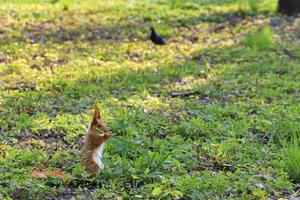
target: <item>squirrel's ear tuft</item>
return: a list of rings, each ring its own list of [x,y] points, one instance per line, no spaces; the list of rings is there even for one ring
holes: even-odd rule
[[[96,105],[94,109],[94,114],[93,118],[96,119],[101,119],[101,115],[98,107]]]
[[[98,107],[96,105],[94,108],[94,113],[92,123],[92,125],[97,125],[98,123],[98,119],[99,121],[101,119],[101,115]]]

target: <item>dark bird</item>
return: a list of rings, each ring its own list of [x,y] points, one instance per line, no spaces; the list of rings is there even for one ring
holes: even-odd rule
[[[154,28],[153,27],[149,28],[151,29],[151,34],[150,38],[153,43],[157,45],[164,45],[166,44],[164,40],[158,35],[157,34]]]

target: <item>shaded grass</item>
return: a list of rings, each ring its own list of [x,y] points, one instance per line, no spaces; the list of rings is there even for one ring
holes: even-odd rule
[[[289,144],[285,142],[284,144],[284,148],[285,160],[284,164],[289,175],[295,182],[299,182],[300,181],[299,166],[300,168],[299,163],[300,159],[299,154],[300,149],[299,145],[298,136],[296,136],[296,133],[294,133],[291,139],[291,144]]]

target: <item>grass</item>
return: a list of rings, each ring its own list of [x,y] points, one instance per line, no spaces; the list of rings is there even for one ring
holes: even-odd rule
[[[263,199],[293,198],[295,182],[286,167],[285,152],[281,140],[289,141],[291,135],[300,133],[299,115],[300,111],[299,101],[300,75],[299,45],[278,40],[281,35],[268,27],[268,20],[274,13],[277,1],[273,0],[255,1],[232,0],[228,1],[122,1],[41,1],[37,0],[27,1],[0,1],[0,12],[3,22],[0,27],[0,199],[40,199],[51,198],[70,199],[74,197],[78,199],[115,199],[119,197],[126,199]],[[95,104],[99,106],[105,122],[113,130],[114,136],[108,141],[103,158],[105,169],[94,179],[84,172],[79,163],[85,133],[91,120],[92,109]],[[43,168],[65,171],[67,177],[64,181],[54,177],[39,180],[31,175],[31,170]],[[148,39],[150,26],[156,27],[158,33],[164,36],[168,46],[154,46]],[[188,91],[197,91],[189,97],[171,97],[172,92]]]
[[[293,135],[291,144],[285,143],[284,145],[284,149],[285,159],[286,159],[284,164],[289,175],[295,182],[299,182],[300,180],[300,175],[299,171],[300,167],[300,148],[297,136]]]
[[[245,40],[245,45],[249,47],[252,47],[262,49],[260,50],[271,48],[274,43],[274,34],[270,28],[268,27],[264,27],[263,29],[258,32],[254,34],[249,35]]]

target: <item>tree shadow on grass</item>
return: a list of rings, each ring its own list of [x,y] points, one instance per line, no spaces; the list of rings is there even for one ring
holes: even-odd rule
[[[149,67],[143,69],[137,70],[130,68],[123,68],[117,69],[108,75],[100,70],[91,70],[90,73],[96,73],[92,77],[84,73],[77,79],[53,82],[46,90],[40,90],[32,91],[27,88],[26,95],[18,97],[13,95],[9,98],[5,98],[3,105],[9,110],[6,114],[15,116],[7,118],[0,132],[10,132],[11,127],[24,123],[33,119],[38,112],[47,114],[50,119],[60,115],[70,114],[74,117],[86,114],[95,103],[104,102],[103,105],[115,106],[113,101],[116,99],[126,103],[134,95],[145,93],[150,96],[157,97],[160,99],[171,99],[170,94],[170,85],[181,85],[188,84],[185,79],[187,77],[192,77],[192,79],[205,79],[204,83],[191,85],[191,89],[196,89],[198,93],[189,97],[188,101],[194,101],[202,103],[202,97],[205,100],[209,99],[208,103],[223,106],[242,102],[246,103],[252,98],[269,101],[266,97],[264,81],[270,80],[269,75],[278,76],[282,74],[287,69],[276,71],[280,67],[271,62],[257,62],[257,58],[262,59],[264,57],[257,54],[252,56],[246,55],[242,55],[239,47],[231,46],[232,47],[209,49],[200,53],[195,53],[194,59],[187,58],[186,60],[179,63],[174,62],[153,68]],[[61,30],[44,34],[40,32],[33,36],[33,41],[36,36],[38,42],[42,42],[43,37],[52,42],[62,44],[66,41],[81,41],[88,44],[97,43],[98,39],[91,36],[91,39],[85,36],[81,39],[81,34],[87,35],[94,30],[94,34],[99,34],[99,40],[109,40],[121,42],[125,39],[131,41],[131,37],[128,33],[132,33],[132,30],[144,30],[144,27],[139,25],[132,25],[123,37],[117,30],[121,27],[106,28],[97,30],[90,27],[78,28],[70,30]],[[46,131],[44,130],[35,130],[41,137],[37,139],[52,143],[54,139],[63,141],[63,137],[54,137],[54,135],[67,135],[68,130],[63,127],[58,127]],[[272,79],[271,82],[275,87],[271,89],[279,99],[293,96],[296,91],[286,90],[276,90],[276,79]],[[221,68],[227,64],[226,71],[221,73],[209,74],[216,68]],[[30,117],[20,120],[19,113],[27,113]],[[33,128],[29,126],[24,129],[20,129],[18,134],[23,135],[27,130]],[[75,147],[71,144],[65,144],[68,152]],[[17,38],[10,41],[25,42],[22,38]],[[136,105],[141,110],[149,106]],[[202,19],[195,19],[196,23],[191,24],[200,23]],[[72,126],[75,121],[71,121],[67,126]],[[286,91],[287,96],[281,96],[279,96]],[[188,18],[187,23],[194,20]],[[82,138],[83,133],[76,138]],[[112,33],[112,37],[105,32]],[[253,133],[260,133],[258,132],[253,129]],[[8,137],[14,138],[13,134]],[[124,182],[130,183],[129,179]],[[82,123],[80,120],[75,123]],[[286,76],[284,81],[288,81]]]
[[[290,68],[282,65],[287,58],[281,55],[276,61],[269,59],[277,53],[271,52],[254,50],[240,45],[221,48],[217,48],[202,50],[199,52],[194,52],[193,59],[188,58],[180,63],[173,63],[152,68],[148,67],[144,69],[138,70],[130,68],[118,68],[108,75],[99,70],[92,71],[89,73],[96,73],[92,77],[87,74],[82,75],[76,79],[61,83],[57,82],[47,89],[50,91],[37,91],[42,96],[40,101],[45,102],[37,109],[39,109],[52,103],[48,99],[47,92],[51,91],[63,99],[58,110],[61,114],[77,114],[86,113],[95,103],[104,101],[107,104],[114,99],[118,99],[126,103],[132,95],[140,94],[146,92],[151,96],[167,99],[172,99],[168,90],[160,90],[166,86],[177,84],[186,84],[185,77],[191,77],[194,79],[205,79],[206,81],[201,84],[195,84],[191,87],[199,92],[189,97],[188,101],[198,101],[202,98],[210,98],[209,103],[222,106],[239,104],[244,103],[251,103],[264,106],[263,103],[260,104],[256,102],[281,103],[289,97],[292,104],[297,100],[291,100],[298,91],[285,90],[285,86],[276,82],[279,77],[292,88],[292,80],[287,74],[291,72],[295,75],[299,74],[299,70],[293,72],[296,68],[292,67]],[[85,98],[91,99],[85,103],[82,108],[74,110],[74,106]],[[253,134],[264,136],[266,132],[260,132],[255,129],[252,129]],[[251,108],[249,112],[249,119],[257,111]],[[269,91],[272,97],[273,102],[268,101],[269,94],[265,90]],[[62,105],[63,100],[69,106],[66,108]],[[214,70],[221,72],[211,74]],[[283,133],[284,129],[277,129]],[[11,99],[6,99],[3,101],[11,101]],[[39,111],[47,112],[47,109]],[[74,148],[70,144],[68,148]]]
[[[3,105],[18,108],[17,113],[24,112],[28,112],[28,114],[32,114],[38,111],[44,112],[51,108],[58,111],[62,111],[66,113],[79,114],[101,99],[105,100],[113,98],[125,101],[133,95],[140,94],[146,91],[150,96],[163,97],[169,97],[172,90],[169,86],[172,85],[190,84],[183,79],[186,77],[191,77],[194,79],[202,79],[206,81],[199,86],[195,85],[190,89],[198,89],[206,98],[205,89],[213,87],[222,87],[214,80],[219,80],[224,75],[218,74],[211,77],[210,72],[223,65],[228,65],[237,70],[241,70],[242,75],[244,73],[242,69],[251,69],[251,63],[258,59],[262,59],[264,57],[257,54],[245,56],[242,47],[228,47],[224,48],[218,48],[202,50],[199,54],[195,52],[195,56],[191,59],[178,63],[173,63],[156,67],[149,67],[137,70],[132,68],[119,68],[108,74],[103,69],[95,68],[87,73],[85,73],[76,79],[73,79],[61,82],[55,81],[44,91],[32,91],[28,90],[15,102],[13,96],[5,101]],[[266,74],[268,70],[254,66],[254,70],[249,72],[249,74],[258,72]],[[38,109],[25,109],[33,105],[30,104],[33,97],[35,102],[39,102],[42,104],[36,104]],[[226,74],[231,75],[227,72],[232,69],[228,68]],[[54,93],[56,97],[51,97]],[[31,99],[27,99],[30,94]],[[279,73],[284,70],[278,70]],[[90,77],[89,73],[94,75]],[[60,80],[62,77],[56,77]],[[216,91],[221,89],[215,88]],[[51,116],[51,111],[48,112]],[[226,96],[225,92],[223,95]]]
[[[69,42],[93,45],[101,44],[101,41],[106,41],[117,44],[123,41],[132,42],[139,41],[143,41],[149,36],[149,27],[157,22],[153,19],[148,19],[146,12],[145,16],[141,18],[138,16],[133,15],[133,19],[127,16],[123,19],[118,19],[120,21],[103,24],[99,23],[94,19],[87,22],[73,24],[73,22],[68,19],[68,14],[61,16],[61,19],[38,21],[34,21],[25,25],[16,28],[17,34],[12,34],[4,32],[0,34],[1,39],[0,44],[3,45],[9,45],[13,43],[17,43],[20,45],[28,43],[38,43],[42,45],[47,44],[62,44]],[[163,26],[170,27],[186,27],[193,28],[193,26],[203,23],[211,23],[215,24],[228,22],[231,25],[235,25],[248,18],[254,17],[260,14],[267,14],[263,12],[265,11],[255,12],[248,10],[238,10],[238,11],[206,13],[200,14],[196,16],[188,17],[184,16],[184,15],[164,17],[162,16],[158,19]]]

